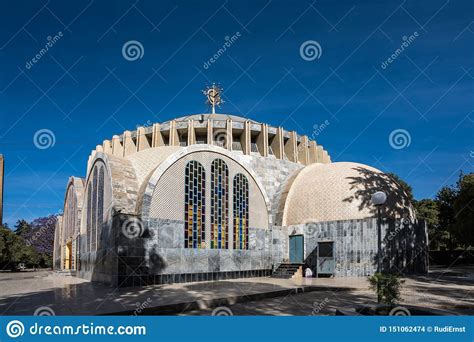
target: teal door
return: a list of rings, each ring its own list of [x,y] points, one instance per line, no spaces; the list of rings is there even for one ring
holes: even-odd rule
[[[304,255],[303,239],[303,235],[295,235],[289,237],[289,255],[290,263],[296,263],[301,264],[303,263]]]

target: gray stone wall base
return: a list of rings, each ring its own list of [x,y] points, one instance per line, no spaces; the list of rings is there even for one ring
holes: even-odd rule
[[[144,222],[135,216],[123,214],[117,214],[102,232],[101,241],[107,241],[107,249],[101,243],[97,252],[91,253],[86,251],[82,242],[79,266],[77,273],[79,277],[115,286],[122,287],[242,278],[270,276],[278,265],[288,259],[288,245],[290,235],[304,235],[304,265],[313,268],[313,273],[317,274],[317,249],[320,242],[333,240],[335,265],[333,277],[364,277],[372,274],[376,271],[377,257],[377,220],[372,219],[324,222],[265,229],[250,228],[249,233],[253,240],[249,245],[249,250],[219,249],[191,249],[183,248],[183,239],[184,223],[180,221],[154,219]],[[383,245],[382,250],[384,270],[399,273],[426,273],[428,268],[427,237],[426,225],[422,222],[399,222],[385,219],[382,226]],[[132,235],[125,227],[129,226],[130,222],[135,222],[137,231]]]
[[[334,256],[335,266],[333,276],[338,277],[363,277],[375,274],[377,267],[378,250],[377,243],[377,221],[374,217],[369,219],[324,222],[303,224],[288,227],[288,235],[304,235],[304,256],[306,265],[312,269],[315,275],[317,271],[317,254],[318,242],[334,241]],[[413,222],[385,219],[382,223],[382,250],[383,270],[387,272],[405,274],[425,274],[428,270],[428,237],[426,224],[422,221]]]

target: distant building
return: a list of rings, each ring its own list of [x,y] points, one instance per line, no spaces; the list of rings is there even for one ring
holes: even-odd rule
[[[379,189],[388,193],[388,200],[383,209],[384,267],[405,272],[425,272],[427,265],[427,238],[425,226],[415,220],[412,207],[400,186],[385,174],[369,166],[347,162],[332,163],[328,152],[314,141],[295,132],[240,117],[220,114],[199,114],[180,118],[117,135],[97,146],[88,159],[86,177],[71,177],[66,188],[63,217],[58,222],[55,241],[55,269],[71,270],[81,277],[118,286],[129,286],[162,283],[197,281],[258,276],[301,274],[302,264],[312,268],[315,276],[365,276],[374,273],[376,267],[377,231],[374,208],[370,203],[370,195]]]

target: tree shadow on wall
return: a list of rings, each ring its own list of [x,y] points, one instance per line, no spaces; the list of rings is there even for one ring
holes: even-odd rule
[[[371,195],[378,191],[383,191],[387,196],[387,201],[381,208],[382,217],[389,217],[393,218],[408,217],[413,219],[413,213],[408,195],[401,186],[397,183],[395,179],[389,175],[380,172],[376,172],[362,167],[356,167],[352,169],[357,171],[358,175],[345,178],[350,180],[350,191],[351,195],[343,199],[344,202],[349,203],[356,201],[360,203],[358,207],[359,211],[368,210],[376,217],[376,208],[371,202]]]
[[[411,274],[416,273],[426,273],[428,268],[428,255],[425,223],[416,220],[410,197],[404,188],[390,175],[360,167],[353,167],[357,175],[348,177],[350,189],[350,195],[342,200],[347,203],[357,203],[359,211],[369,211],[373,217],[377,217],[377,208],[371,202],[371,195],[378,191],[383,191],[387,196],[386,203],[380,207],[382,224],[386,228],[382,240],[383,247],[382,256],[382,269],[391,273]],[[376,255],[372,263],[376,267],[378,259]]]

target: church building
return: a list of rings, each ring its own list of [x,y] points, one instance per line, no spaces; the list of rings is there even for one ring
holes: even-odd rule
[[[248,277],[278,276],[287,278],[300,276],[306,267],[310,267],[316,277],[366,276],[375,273],[377,266],[377,210],[369,199],[375,191],[385,191],[388,199],[381,209],[383,268],[403,273],[427,272],[427,232],[424,224],[416,220],[412,206],[402,188],[388,175],[370,166],[351,162],[333,162],[327,150],[312,139],[292,131],[237,116],[211,113],[191,115],[125,132],[101,143],[91,153],[87,162],[85,176],[71,176],[66,187],[63,214],[57,221],[55,237],[54,268],[94,281],[122,287],[179,282],[204,281]]]

